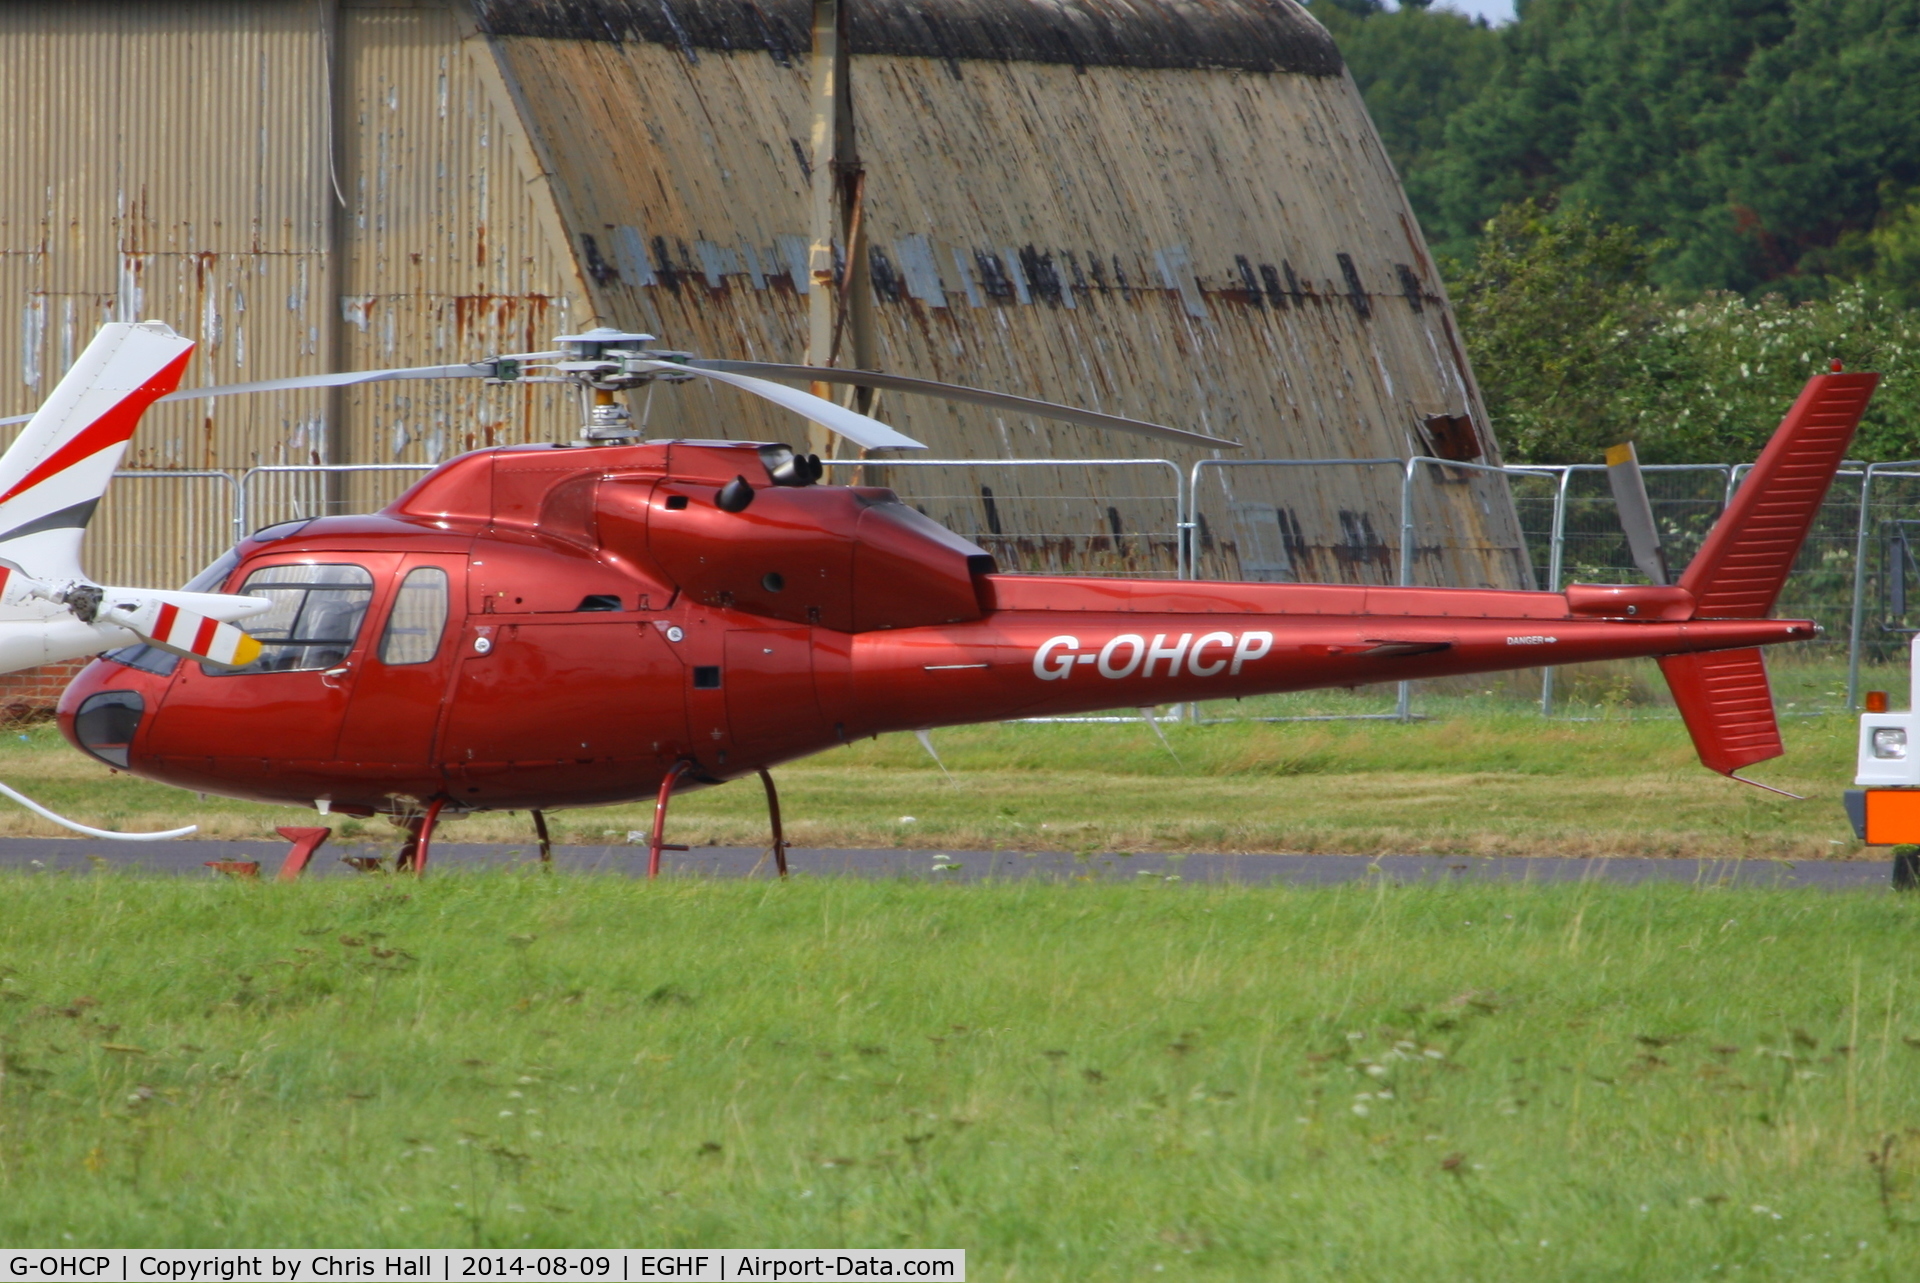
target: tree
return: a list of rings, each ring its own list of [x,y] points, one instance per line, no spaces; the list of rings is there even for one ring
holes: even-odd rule
[[[1449,289],[1494,426],[1510,459],[1529,462],[1591,462],[1632,431],[1627,407],[1642,400],[1658,359],[1664,307],[1644,278],[1652,252],[1630,228],[1607,224],[1591,211],[1579,208],[1551,213],[1530,199],[1502,209],[1485,227],[1474,258],[1465,267],[1449,261]]]
[[[1437,194],[1434,168],[1443,151],[1449,114],[1476,97],[1501,58],[1501,37],[1483,21],[1404,0],[1398,12],[1385,11],[1377,0],[1318,0],[1311,10],[1334,37],[1411,200],[1424,219]]]
[[[1634,439],[1647,463],[1736,462],[1754,458],[1807,378],[1838,358],[1850,368],[1878,369],[1884,379],[1855,445],[1856,458],[1920,458],[1920,315],[1885,293],[1860,283],[1836,289],[1829,298],[1795,302],[1775,293],[1749,299],[1726,291],[1678,306],[1648,283],[1647,272],[1663,248],[1581,206],[1552,212],[1529,200],[1503,209],[1487,224],[1471,263],[1444,260],[1463,333],[1495,429],[1511,462],[1597,463],[1609,444]],[[1897,224],[1909,250],[1920,224],[1918,215]]]
[[[1479,229],[1501,206],[1525,199],[1585,207],[1671,244],[1648,268],[1650,280],[1679,292],[1773,289],[1795,297],[1816,297],[1860,259],[1860,240],[1900,207],[1885,202],[1920,186],[1920,0],[1518,0],[1518,20],[1497,30],[1430,8],[1383,12],[1375,0],[1321,0],[1313,9],[1338,40],[1435,249],[1468,258]]]

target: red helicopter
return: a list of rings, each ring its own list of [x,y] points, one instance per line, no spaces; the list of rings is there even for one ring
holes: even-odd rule
[[[1839,371],[1813,376],[1685,575],[1667,584],[1643,494],[1621,508],[1650,585],[1574,585],[1562,592],[1046,577],[998,573],[992,557],[878,487],[819,485],[820,462],[778,444],[639,440],[611,390],[718,371],[743,386],[760,375],[878,385],[893,375],[701,361],[643,346],[646,337],[600,332],[563,341],[561,353],[434,370],[501,379],[537,377],[540,364],[591,389],[588,437],[578,444],[481,449],[443,464],[378,514],[295,521],[256,532],[185,588],[268,599],[272,607],[243,624],[263,653],[231,666],[135,644],[97,659],[73,681],[58,707],[63,733],[81,750],[124,771],[184,788],[358,816],[386,813],[409,831],[397,865],[423,871],[435,822],[446,811],[529,809],[546,849],[545,810],[657,798],[648,873],[659,870],[668,798],[676,791],[758,774],[766,787],[780,871],[786,854],[770,766],[882,732],[1633,657],[1658,658],[1704,764],[1726,774],[1783,752],[1759,647],[1816,636],[1812,621],[1767,618],[1879,377]],[[862,445],[918,444],[842,410],[837,426]],[[297,875],[326,829],[303,830],[281,876]],[[785,403],[818,420],[837,408],[796,392]]]

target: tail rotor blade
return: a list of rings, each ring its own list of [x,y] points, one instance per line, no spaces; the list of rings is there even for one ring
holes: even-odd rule
[[[1626,536],[1635,565],[1656,585],[1667,585],[1670,580],[1647,490],[1634,445],[1630,442],[1610,447],[1606,453],[1606,463],[1620,523]]]
[[[725,372],[798,382],[825,382],[908,392],[939,399],[969,403],[1035,416],[1195,445],[1239,448],[1241,443],[1214,436],[1030,398],[930,380],[864,370],[755,362],[695,359],[685,367],[710,372]]]
[[[262,644],[235,625],[186,610],[157,597],[116,603],[100,611],[99,621],[127,628],[155,647],[186,658],[200,660],[228,667],[243,667],[261,655]]]

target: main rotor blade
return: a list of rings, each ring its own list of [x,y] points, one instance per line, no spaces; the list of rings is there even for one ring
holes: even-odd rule
[[[756,375],[774,379],[811,382],[816,381],[901,391],[952,401],[966,402],[1030,415],[1197,445],[1239,448],[1241,443],[1218,437],[1026,397],[905,376],[862,370],[742,361],[697,359],[687,362],[688,368]]]
[[[487,378],[494,374],[491,363],[475,363],[339,373],[184,389],[158,399],[163,402],[194,400],[213,397],[303,389],[341,387],[385,381],[455,378]]]
[[[338,373],[183,389],[156,399],[161,402],[194,400],[244,394],[349,386],[385,381],[438,379],[445,378],[489,378],[495,375],[495,367],[489,362]],[[0,418],[0,427],[28,421],[33,415]],[[559,355],[554,353],[539,353],[511,358],[523,361]]]
[[[1615,499],[1618,516],[1636,566],[1656,585],[1667,585],[1670,580],[1642,471],[1638,462],[1634,445],[1630,442],[1610,447],[1606,453],[1608,475]]]
[[[711,367],[736,363],[685,364],[663,361],[647,361],[643,367],[667,373],[692,373],[736,387],[775,403],[825,427],[866,449],[927,449],[925,445],[870,417],[846,409],[820,397],[732,370]]]

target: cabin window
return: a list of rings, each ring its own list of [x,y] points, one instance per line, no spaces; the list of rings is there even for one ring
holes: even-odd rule
[[[239,593],[264,598],[273,603],[270,610],[245,620],[242,628],[262,644],[264,653],[251,664],[234,669],[202,664],[211,674],[228,675],[326,669],[344,662],[355,642],[373,596],[373,577],[362,566],[297,564],[266,567],[248,576]]]
[[[399,589],[380,644],[380,659],[389,666],[425,663],[434,658],[444,631],[449,609],[448,575],[439,567],[428,566],[413,569],[406,576]]]

